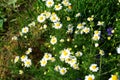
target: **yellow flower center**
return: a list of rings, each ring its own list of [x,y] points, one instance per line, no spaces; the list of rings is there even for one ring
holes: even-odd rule
[[[67,56],[68,55],[67,51],[64,50],[63,53],[64,56]]]
[[[43,20],[43,17],[38,18],[41,20]]]
[[[49,5],[53,4],[51,3],[53,2],[48,2]]]
[[[88,80],[93,80],[92,77],[89,77]]]
[[[92,66],[92,69],[96,69],[96,66]]]
[[[112,80],[118,80],[118,79],[117,75],[112,75]]]

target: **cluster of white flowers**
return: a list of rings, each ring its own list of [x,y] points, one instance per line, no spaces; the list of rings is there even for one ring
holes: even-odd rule
[[[101,31],[96,30],[95,29],[94,34],[92,38],[94,41],[98,41],[100,38]]]
[[[70,51],[68,48],[63,50],[59,53],[61,54],[60,57],[59,57],[61,61],[63,61],[68,64],[74,69],[79,70],[79,63],[77,63],[77,58],[75,56],[71,55],[73,53],[71,52]],[[78,53],[76,53],[77,55],[78,57]],[[81,54],[82,54],[82,53],[81,52]]]
[[[55,60],[55,58],[51,56],[53,55],[49,53],[45,53],[43,57],[40,61],[41,66],[43,67],[47,65],[48,60],[52,61],[53,63]]]
[[[67,70],[65,67],[61,67],[58,65],[56,66],[55,66],[54,70],[58,72],[60,72],[61,76],[62,75],[66,74]]]

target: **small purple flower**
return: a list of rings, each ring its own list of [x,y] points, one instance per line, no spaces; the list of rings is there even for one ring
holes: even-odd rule
[[[113,30],[110,26],[108,29],[107,27],[107,32],[108,36],[112,35],[112,30]]]

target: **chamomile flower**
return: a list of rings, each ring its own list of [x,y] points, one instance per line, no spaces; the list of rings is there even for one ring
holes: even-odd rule
[[[69,49],[65,49],[61,51],[61,56],[62,58],[66,58],[70,56],[71,53]]]
[[[50,42],[52,45],[56,44],[57,42],[57,38],[54,36],[52,36]]]
[[[95,47],[98,47],[100,45],[97,43],[95,43]]]
[[[23,29],[22,27],[22,33],[28,33],[29,29],[28,27],[24,27]]]
[[[24,73],[23,70],[19,70],[19,74],[22,75]]]
[[[38,22],[42,23],[46,20],[46,16],[42,14],[40,15],[38,15],[37,20]]]
[[[83,53],[79,51],[78,50],[75,54],[76,57],[79,57],[83,55]]]
[[[81,69],[79,68],[79,64],[75,64],[71,65],[72,68],[76,70],[77,70]]]
[[[47,19],[51,16],[51,12],[49,12],[45,11],[44,13]]]
[[[59,20],[58,16],[54,13],[50,16],[50,20],[53,22],[58,22]]]
[[[28,59],[28,56],[24,55],[22,56],[21,57],[21,61],[24,62]]]
[[[63,67],[64,68],[60,68],[60,74],[62,75],[66,74],[67,70],[67,69]]]
[[[90,28],[84,27],[83,30],[84,33],[86,34],[90,32]]]
[[[31,59],[27,59],[24,63],[25,68],[26,67],[30,67],[32,64]]]
[[[67,17],[67,21],[70,21],[71,19],[68,15]]]
[[[58,22],[55,22],[53,27],[56,29],[60,29],[62,27],[62,23]]]
[[[50,60],[52,56],[50,53],[45,53],[44,57],[42,57],[46,60]]]
[[[14,60],[14,64],[15,63],[19,61],[19,56],[16,56]]]
[[[103,56],[105,54],[103,50],[99,50],[99,54]]]
[[[77,17],[81,16],[81,13],[78,13],[74,16]]]
[[[53,6],[54,5],[54,1],[52,0],[47,0],[46,2],[46,6],[49,8]]]
[[[55,57],[51,57],[50,60],[53,62],[55,62],[56,58],[55,60]]]
[[[88,17],[87,20],[89,21],[93,21],[94,19],[94,17],[92,16],[90,17]]]
[[[64,39],[60,39],[60,42],[63,43],[64,41]]]
[[[41,62],[40,63],[42,67],[46,66],[47,62],[47,60],[43,59],[39,61]]]
[[[99,35],[95,35],[91,38],[95,41],[97,41],[101,38],[100,37]]]
[[[99,26],[103,26],[104,24],[104,22],[102,21],[98,21],[97,25]]]
[[[56,5],[54,6],[56,7],[54,7],[56,11],[58,11],[62,9],[62,5],[60,4]]]
[[[111,77],[107,80],[118,80],[118,76],[116,75],[111,75]]]
[[[95,78],[95,76],[93,75],[87,75],[86,77],[85,75],[85,80],[94,80]]]
[[[118,54],[120,54],[120,44],[116,49]]]
[[[95,30],[94,33],[94,35],[100,35],[101,33],[101,31]]]
[[[83,29],[84,28],[84,24],[80,23],[77,25],[77,29]]]
[[[64,6],[69,6],[70,5],[69,0],[63,0],[62,3]]]
[[[35,21],[34,21],[29,24],[27,25],[30,27],[35,26]]]
[[[32,48],[28,48],[28,50],[26,52],[27,55],[31,53],[32,52]]]
[[[91,64],[89,68],[92,72],[97,72],[99,68],[98,69],[97,64]]]
[[[57,71],[61,70],[60,69],[60,66],[58,65],[56,66],[55,66],[54,70]]]

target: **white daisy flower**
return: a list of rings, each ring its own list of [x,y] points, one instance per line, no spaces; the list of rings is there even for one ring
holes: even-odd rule
[[[31,53],[32,52],[32,48],[28,48],[28,50],[26,52],[27,55]]]
[[[51,16],[51,12],[49,12],[45,11],[44,13],[47,19]]]
[[[30,67],[32,64],[31,59],[27,59],[24,63],[25,68],[26,67]]]
[[[46,2],[46,6],[49,8],[53,6],[54,5],[54,1],[52,0],[47,0]]]
[[[59,22],[55,22],[53,27],[56,29],[60,29],[62,26],[63,25]]]
[[[59,20],[58,16],[54,13],[50,16],[50,20],[53,22],[58,22]]]
[[[53,57],[52,56],[50,53],[45,53],[43,57],[43,59],[48,60],[49,60]]]
[[[87,75],[86,77],[85,75],[85,80],[94,80],[95,78],[95,76],[93,75]]]
[[[66,58],[70,56],[71,53],[69,49],[65,49],[61,51],[61,56],[62,58]]]
[[[90,28],[84,27],[83,30],[83,32],[87,34],[88,33],[90,32]]]
[[[99,26],[103,26],[104,24],[104,22],[102,21],[98,21],[97,25]]]
[[[89,21],[93,21],[95,19],[92,17],[88,17],[87,20]]]
[[[50,42],[52,45],[56,44],[57,42],[57,38],[54,36],[52,36]]]
[[[47,65],[47,60],[43,59],[41,60],[40,61],[42,67],[43,67]]]
[[[61,70],[60,69],[60,66],[58,65],[56,66],[55,66],[54,70],[57,71]]]
[[[80,23],[77,25],[77,29],[83,29],[84,28],[84,24]]]
[[[80,15],[82,14],[78,13],[74,16],[77,17],[82,16]]]
[[[56,7],[54,7],[56,11],[58,11],[62,9],[62,5],[60,4],[56,5],[54,6]]]
[[[26,33],[30,30],[29,29],[28,27],[24,27],[23,29],[22,27],[22,33]]]
[[[69,0],[63,0],[62,3],[64,6],[68,6],[72,4],[69,3]]]
[[[97,64],[91,64],[89,68],[92,72],[96,72],[100,69],[97,67]]]
[[[14,60],[14,64],[15,63],[19,61],[19,56],[16,56]]]
[[[46,16],[42,14],[38,16],[37,19],[38,22],[42,23],[46,20]]]
[[[23,70],[19,70],[19,73],[20,75],[24,73]]]
[[[95,41],[97,41],[101,38],[100,37],[99,35],[95,35],[91,38]]]
[[[79,57],[83,55],[83,53],[79,51],[78,50],[75,54],[75,56]]]
[[[28,59],[28,56],[24,55],[22,56],[21,57],[21,61],[24,62]]]
[[[60,74],[63,75],[67,72],[67,69],[63,67],[64,68],[60,68]]]

